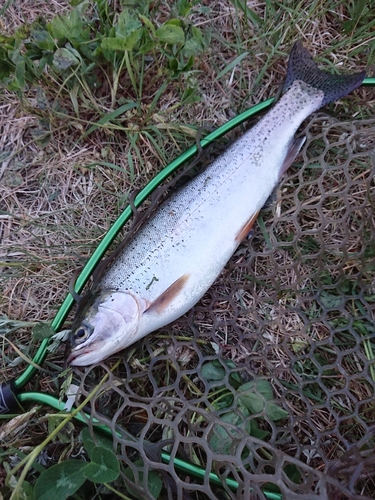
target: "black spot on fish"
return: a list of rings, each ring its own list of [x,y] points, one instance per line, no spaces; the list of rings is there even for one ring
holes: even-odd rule
[[[316,89],[324,92],[324,97],[322,102],[322,106],[343,97],[360,86],[366,75],[365,71],[348,75],[333,75],[325,71],[319,69],[308,50],[304,48],[301,41],[296,42],[291,51],[288,63],[288,69],[283,91],[284,92],[288,90],[295,80],[301,80]]]

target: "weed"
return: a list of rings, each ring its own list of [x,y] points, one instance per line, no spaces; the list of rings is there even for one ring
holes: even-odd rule
[[[124,6],[121,12],[110,11],[106,2],[84,0],[74,6],[68,14],[55,17],[48,23],[40,17],[30,25],[24,26],[11,36],[3,36],[0,40],[1,84],[25,99],[28,90],[36,86],[45,97],[39,101],[37,113],[50,123],[52,119],[68,120],[68,125],[85,130],[83,138],[99,128],[109,131],[121,128],[128,136],[137,157],[142,164],[142,157],[137,146],[143,131],[152,136],[161,133],[162,128],[154,119],[163,95],[171,84],[184,80],[179,102],[173,107],[185,106],[200,99],[194,77],[194,58],[207,50],[210,36],[209,31],[203,34],[199,27],[193,25],[188,19],[193,5],[182,2],[177,3],[178,17],[156,24],[151,15],[152,5],[150,0]],[[73,114],[59,104],[65,95],[69,95]],[[45,96],[47,85],[49,95],[56,84],[60,89],[52,100]],[[110,93],[110,102],[105,98]]]
[[[111,449],[113,443],[108,439],[103,439],[101,435],[96,436],[95,443],[87,428],[81,432],[81,439],[90,460],[86,461],[80,460],[70,460],[64,461],[49,468],[41,474],[35,484],[34,491],[34,496],[39,499],[48,499],[52,497],[59,500],[64,500],[75,493],[83,484],[87,480],[91,481],[97,484],[114,482],[118,477],[120,469],[118,459]]]

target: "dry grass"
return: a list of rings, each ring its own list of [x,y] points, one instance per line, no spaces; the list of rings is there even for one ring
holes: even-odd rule
[[[309,138],[302,154],[304,167],[293,167],[280,187],[279,201],[261,214],[268,230],[257,227],[252,240],[241,246],[212,289],[187,316],[129,351],[118,373],[118,380],[128,380],[112,402],[107,394],[98,402],[102,412],[111,416],[129,392],[149,401],[160,396],[199,400],[199,411],[215,399],[199,378],[199,368],[215,346],[222,359],[230,360],[253,377],[262,375],[272,380],[275,394],[283,397],[295,426],[282,450],[293,455],[301,442],[310,445],[321,435],[321,451],[304,459],[319,471],[353,444],[375,420],[369,376],[356,380],[361,368],[371,372],[363,350],[361,326],[374,322],[375,267],[373,263],[375,242],[374,209],[373,121],[351,123],[352,116],[367,118],[375,93],[367,87],[330,109],[348,124],[340,125],[322,115],[305,126]],[[354,72],[374,62],[372,30],[358,32],[370,20],[361,20],[356,28],[344,35],[341,24],[351,18],[345,1],[332,7],[330,2],[247,2],[263,22],[258,27],[228,0],[201,3],[211,8],[210,15],[197,11],[191,17],[192,24],[212,31],[212,43],[191,77],[195,79],[201,102],[179,107],[183,82],[168,87],[152,117],[151,124],[160,128],[156,136],[140,133],[137,153],[127,136],[132,115],[122,121],[118,130],[102,128],[80,141],[85,124],[97,120],[99,115],[92,109],[82,109],[76,117],[68,95],[49,83],[43,90],[42,100],[52,103],[57,93],[64,116],[40,109],[40,89],[30,88],[22,103],[14,94],[5,91],[0,94],[0,149],[3,161],[0,171],[0,313],[14,321],[51,321],[66,294],[72,271],[83,264],[126,203],[129,192],[142,186],[192,142],[195,128],[205,123],[217,127],[246,108],[275,94],[285,74],[286,60],[292,42],[300,38],[319,62]],[[9,33],[40,15],[48,19],[69,10],[68,2],[25,2],[11,1],[0,24],[2,32]],[[144,424],[146,410],[135,399],[117,422],[123,425]],[[12,368],[9,362],[18,356],[5,342],[0,372],[7,377],[18,373],[22,365]],[[36,347],[29,342],[30,328],[8,336],[30,357]],[[189,428],[190,414],[184,405],[183,428],[170,424],[178,438]],[[32,445],[34,438],[26,437],[23,426],[11,446]],[[144,114],[154,94],[151,79],[145,81]],[[46,376],[40,382],[46,392],[58,392],[54,378]],[[161,23],[169,13],[168,3],[162,3],[155,16]],[[100,373],[91,371],[82,384],[92,388]],[[111,111],[110,94],[100,97],[101,111]],[[239,64],[223,73],[228,64],[245,51],[249,53]],[[362,345],[356,356],[344,354],[346,346]],[[31,428],[46,425],[34,413]],[[345,428],[347,415],[355,415],[351,430]],[[349,375],[354,374],[356,383],[346,391]],[[169,432],[156,424],[147,432]],[[330,432],[336,435],[327,445],[325,435]],[[199,332],[199,339],[190,339],[191,331]],[[156,353],[162,361],[152,365]],[[62,365],[62,356],[57,355],[56,363]],[[375,491],[368,482],[366,492]]]

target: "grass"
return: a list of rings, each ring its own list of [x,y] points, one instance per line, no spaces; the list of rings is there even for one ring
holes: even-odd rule
[[[374,64],[373,17],[367,2],[292,1],[246,4],[238,0],[206,2],[139,2],[137,9],[152,44],[143,54],[130,48],[126,57],[111,49],[109,25],[119,25],[120,3],[84,2],[74,8],[82,10],[71,27],[69,43],[62,42],[53,66],[54,44],[45,48],[50,63],[37,79],[22,62],[30,47],[25,44],[26,25],[32,26],[34,50],[40,49],[40,37],[49,31],[42,22],[53,22],[53,39],[65,28],[55,19],[71,20],[72,7],[66,2],[25,2],[21,6],[11,0],[2,7],[0,46],[9,43],[17,78],[10,77],[0,95],[0,238],[1,376],[7,380],[21,372],[26,363],[8,341],[30,358],[38,342],[30,342],[31,329],[39,322],[50,322],[66,294],[72,272],[83,264],[126,203],[131,190],[141,187],[176,156],[192,144],[201,124],[217,127],[246,108],[276,94],[285,74],[287,56],[293,42],[300,37],[319,62],[332,70],[355,71]],[[326,471],[357,442],[363,455],[374,446],[370,429],[375,419],[373,400],[374,382],[373,352],[374,277],[373,251],[375,241],[373,219],[374,167],[372,154],[374,120],[370,117],[375,91],[366,87],[328,109],[343,124],[321,113],[306,124],[307,141],[299,161],[283,180],[275,203],[263,211],[251,241],[243,243],[213,287],[187,316],[128,349],[111,379],[92,397],[91,408],[117,425],[154,443],[170,438],[179,443],[190,461],[204,467],[213,458],[216,469],[258,487],[255,474],[274,470],[271,458],[285,460],[290,478],[299,477],[297,471]],[[43,442],[50,430],[44,411],[34,411],[26,427],[14,420],[12,439],[4,442],[0,459],[10,478],[14,452],[29,454]],[[114,436],[123,475],[115,488],[133,499],[135,482],[150,490],[149,459],[137,446]],[[32,382],[30,389],[58,395],[63,356],[62,349],[48,358],[45,368]],[[66,461],[80,449],[77,426],[70,427],[43,448],[52,466],[62,453]],[[258,409],[258,414],[237,389],[250,380],[263,378],[271,383],[273,404],[289,412],[289,420],[275,421],[260,389],[248,396]],[[156,33],[169,19],[177,19],[172,35],[192,44],[202,35],[202,52],[190,65],[189,46],[179,43],[166,44],[163,31]],[[103,367],[74,374],[86,398],[109,370]],[[233,460],[221,461],[206,445],[225,440],[227,450],[235,451],[243,440],[242,468]],[[88,55],[83,30],[96,30],[97,38],[107,38],[107,58]],[[375,485],[364,469],[351,492],[373,497]],[[105,495],[91,484],[77,494],[79,498]],[[19,473],[1,491],[9,496],[14,489]],[[247,460],[256,452],[265,462],[264,468]],[[237,434],[228,434],[222,422],[236,425]],[[30,471],[25,479],[32,485],[40,472]],[[192,494],[194,498],[206,498],[207,488]],[[167,498],[167,481],[157,498]],[[220,497],[213,488],[209,498]],[[152,481],[159,487],[161,474]],[[264,441],[254,445],[254,436]],[[0,51],[2,60],[10,55]]]

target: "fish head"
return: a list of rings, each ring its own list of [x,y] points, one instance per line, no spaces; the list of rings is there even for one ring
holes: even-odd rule
[[[82,311],[78,310],[74,320],[68,341],[68,352],[67,363],[74,366],[85,366],[97,363],[130,344],[138,328],[139,320],[141,314],[139,301],[136,296],[127,291],[106,290],[97,292],[85,306]]]

